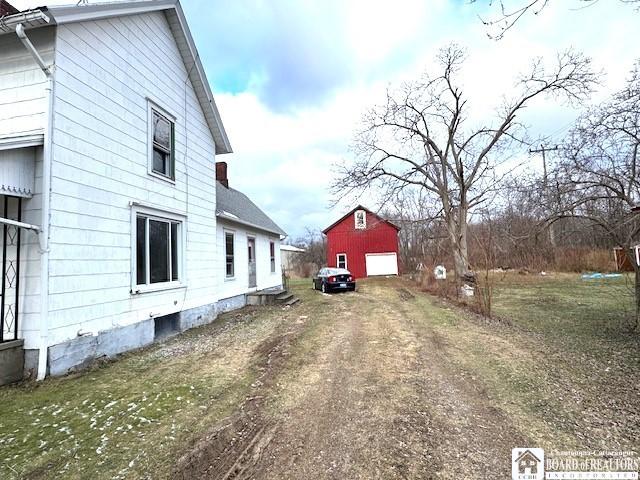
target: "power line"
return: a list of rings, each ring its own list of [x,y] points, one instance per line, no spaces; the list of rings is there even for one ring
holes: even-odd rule
[[[542,153],[543,165],[543,177],[544,187],[546,190],[547,184],[547,171],[546,152],[551,151],[555,151],[559,150],[559,146],[557,145],[554,147],[545,147],[544,144],[541,144],[539,149],[529,149],[529,153],[533,154],[534,153]]]

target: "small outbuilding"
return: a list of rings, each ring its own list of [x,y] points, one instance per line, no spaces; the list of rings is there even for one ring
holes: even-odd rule
[[[622,247],[614,247],[614,257],[617,271],[628,272],[634,272],[633,259],[636,265],[640,265],[640,245],[635,245],[630,251]]]
[[[298,264],[298,260],[303,253],[305,253],[305,249],[297,247],[292,245],[280,244],[282,268],[286,274],[291,274],[296,268]]]
[[[399,227],[362,206],[360,204],[327,228],[323,232],[327,237],[327,267],[346,268],[357,278],[373,276],[398,275],[400,270],[398,254],[398,239]]]

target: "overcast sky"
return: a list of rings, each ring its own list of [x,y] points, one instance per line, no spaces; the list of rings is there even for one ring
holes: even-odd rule
[[[328,186],[332,177],[332,165],[351,161],[350,144],[363,112],[383,99],[386,88],[430,70],[435,52],[453,40],[468,50],[469,59],[464,71],[464,85],[475,115],[490,115],[533,56],[553,57],[557,51],[573,46],[593,58],[595,67],[606,72],[605,83],[595,99],[621,87],[636,58],[640,58],[640,12],[615,0],[599,1],[586,8],[574,0],[553,0],[540,15],[524,17],[501,41],[491,40],[477,15],[491,15],[485,0],[470,5],[467,0],[405,0],[385,1],[363,0],[182,0],[183,5],[235,153],[217,158],[229,162],[230,185],[247,194],[295,239],[306,227],[320,229],[330,224],[348,209],[345,204],[330,211]],[[531,136],[546,135],[558,142],[576,115],[576,111],[552,101],[538,101],[526,111],[524,120],[530,127]],[[13,0],[17,8],[35,7],[43,1]],[[525,0],[507,0],[506,4],[522,4]]]

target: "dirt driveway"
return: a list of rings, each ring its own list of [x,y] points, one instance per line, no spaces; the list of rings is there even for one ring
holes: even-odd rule
[[[610,308],[598,309],[611,295],[596,285],[566,287],[583,292],[561,303],[562,280],[527,295],[505,295],[501,301],[505,322],[487,321],[418,291],[412,283],[395,278],[361,282],[358,292],[326,296],[311,289],[308,281],[294,286],[303,301],[294,307],[250,307],[220,316],[212,323],[70,376],[0,388],[0,478],[5,479],[220,479],[510,479],[512,447],[539,447],[549,451],[638,451],[640,432],[640,363],[637,338],[610,326]]]
[[[434,328],[450,314],[444,308],[426,309],[435,317],[425,321],[425,300],[396,282],[370,282],[362,286],[358,292],[332,295],[309,292],[305,303],[295,310],[296,321],[286,325],[259,346],[255,354],[260,356],[260,377],[252,386],[252,392],[232,416],[214,427],[179,460],[173,473],[177,478],[248,479],[272,479],[477,478],[510,478],[511,448],[528,445],[528,439],[509,417],[497,408],[474,378],[452,364],[449,358],[447,340]]]

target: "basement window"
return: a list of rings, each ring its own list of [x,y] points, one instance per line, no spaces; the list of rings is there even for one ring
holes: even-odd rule
[[[366,229],[366,212],[363,210],[357,210],[355,213],[355,229]]]
[[[157,217],[141,213],[136,214],[135,237],[136,251],[135,269],[136,286],[147,286],[179,284],[181,280],[182,260],[181,250],[182,246],[182,222],[175,220]]]
[[[158,107],[150,103],[149,110],[150,137],[149,139],[150,173],[171,180],[175,180],[175,121],[173,117]]]
[[[338,254],[337,257],[337,268],[347,269],[347,255],[345,254]]]

